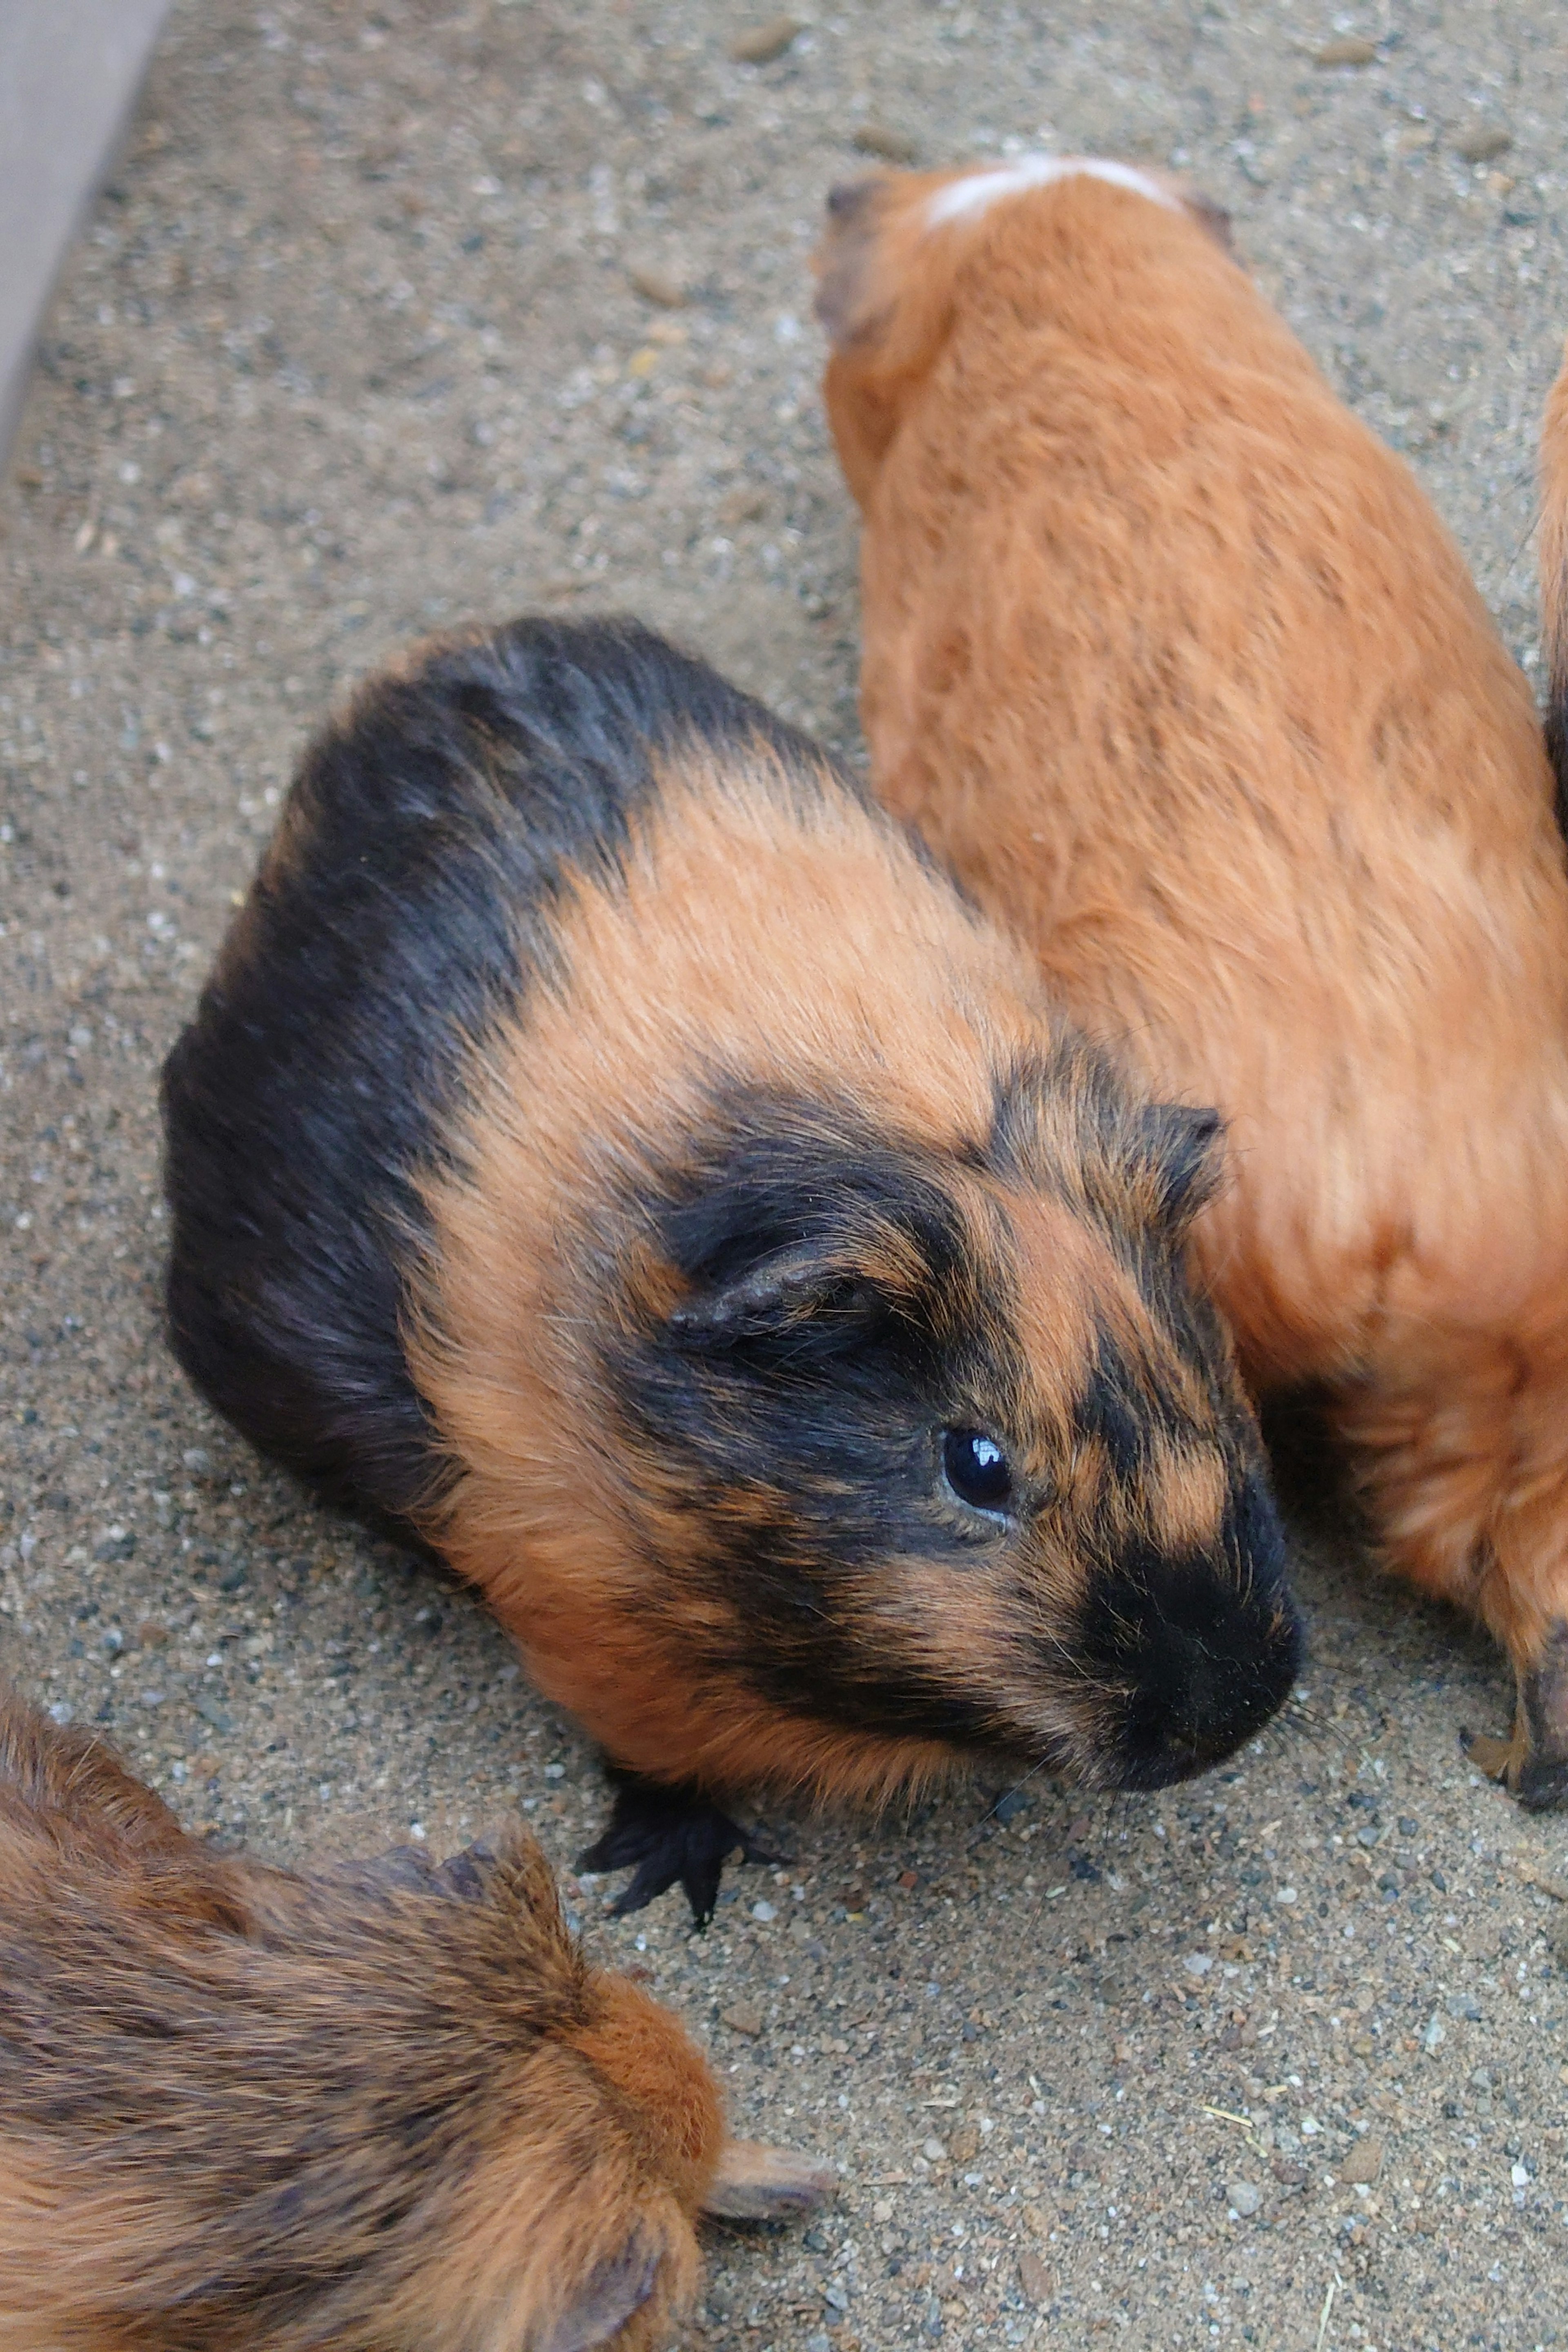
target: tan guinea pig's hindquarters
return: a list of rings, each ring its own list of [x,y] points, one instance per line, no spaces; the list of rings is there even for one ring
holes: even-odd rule
[[[1220,1105],[1229,1125],[1231,1180],[1194,1224],[1193,1250],[1258,1389],[1329,1383],[1388,1558],[1420,1584],[1477,1611],[1510,1650],[1521,1691],[1515,1743],[1491,1758],[1528,1802],[1553,1802],[1568,1785],[1568,889],[1531,697],[1415,478],[1339,402],[1190,199],[1163,178],[1089,159],[1028,158],[986,172],[887,176],[837,194],[819,267],[832,426],[865,518],[863,712],[878,791],[1037,951],[1048,982],[1092,1032],[1119,1041],[1163,1089]]]
[[[677,2021],[626,1979],[590,1965],[564,1927],[543,1854],[522,1834],[437,1867],[412,1852],[302,1875],[209,1850],[99,1742],[0,1694],[0,2352],[654,2352],[689,2305],[700,2270],[694,2224],[700,2211],[787,2214],[826,2194],[832,2175],[802,2158],[728,2139],[708,2066]]]

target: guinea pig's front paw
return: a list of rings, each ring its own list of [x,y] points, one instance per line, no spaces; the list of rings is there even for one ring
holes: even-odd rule
[[[643,1908],[679,1881],[686,1894],[696,1926],[705,1927],[712,1918],[725,1859],[738,1851],[742,1864],[775,1864],[783,1858],[767,1851],[696,1789],[659,1783],[611,1768],[616,1795],[611,1819],[601,1837],[577,1859],[576,1868],[599,1874],[631,1868],[635,1875],[613,1906],[611,1916],[619,1917]]]
[[[1568,1623],[1559,1618],[1553,1622],[1539,1654],[1518,1671],[1518,1706],[1512,1735],[1508,1740],[1487,1735],[1465,1738],[1468,1755],[1478,1769],[1505,1784],[1528,1811],[1545,1811],[1568,1802]]]

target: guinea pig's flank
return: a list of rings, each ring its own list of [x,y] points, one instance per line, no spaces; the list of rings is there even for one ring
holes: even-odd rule
[[[1186,1279],[1184,1231],[1219,1173],[1214,1116],[1147,1100],[1054,1013],[1025,954],[966,905],[910,838],[809,741],[640,627],[526,622],[430,645],[366,688],[307,755],[259,876],[165,1075],[172,1332],[196,1384],[258,1444],[354,1505],[416,1531],[487,1594],[544,1690],[577,1715],[634,1778],[595,1865],[638,1864],[633,1901],[682,1877],[700,1916],[735,1831],[710,1800],[744,1786],[877,1799],[988,1755],[1070,1768],[1099,1787],[1154,1786],[1216,1761],[1271,1716],[1293,1682],[1299,1643],[1265,1467],[1221,1324]]]
[[[1558,827],[1568,836],[1568,350],[1549,398],[1542,425],[1540,457],[1542,508],[1539,558],[1543,646],[1547,673],[1546,740],[1556,778]]]
[[[206,1848],[100,1744],[0,1694],[0,2347],[9,2352],[540,2352],[639,2351],[664,2343],[696,2289],[698,2213],[784,2214],[816,2201],[830,2175],[801,2158],[727,2139],[710,2070],[682,2028],[631,1982],[590,1965],[564,1927],[543,1854],[526,1835],[436,1865],[412,1851],[304,1876]]]
[[[1476,1750],[1531,1805],[1568,1790],[1568,877],[1532,698],[1411,472],[1350,414],[1232,257],[1215,215],[1164,177],[1087,159],[1036,157],[975,172],[886,175],[836,194],[818,268],[832,429],[864,518],[862,707],[876,792],[1035,952],[1051,996],[1160,1090],[1217,1105],[1227,1125],[1233,1177],[1195,1218],[1194,1258],[1257,1390],[1325,1389],[1391,1564],[1479,1615],[1510,1651],[1520,1695],[1515,1738]],[[1547,605],[1564,641],[1568,395],[1560,392],[1548,437]],[[1552,709],[1559,759],[1568,698],[1563,660]]]

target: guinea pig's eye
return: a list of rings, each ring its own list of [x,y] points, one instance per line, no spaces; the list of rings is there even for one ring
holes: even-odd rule
[[[1013,1476],[1005,1451],[994,1439],[981,1430],[950,1429],[942,1433],[942,1465],[947,1481],[957,1497],[973,1507],[993,1512],[1005,1509],[1013,1493]]]

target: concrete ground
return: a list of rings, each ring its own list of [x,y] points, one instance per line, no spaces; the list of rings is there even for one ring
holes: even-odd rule
[[[1234,211],[1240,248],[1347,397],[1408,456],[1462,541],[1510,644],[1533,665],[1531,442],[1568,316],[1568,52],[1555,0],[1405,0],[1398,8],[1066,0],[1046,8],[835,0],[771,63],[729,56],[755,21],[727,0],[182,0],[172,14],[128,155],[66,274],[0,509],[1,1666],[58,1709],[104,1726],[188,1817],[290,1857],[419,1836],[446,1846],[521,1802],[564,1867],[604,1811],[594,1756],[527,1688],[483,1612],[434,1575],[313,1507],[202,1412],[162,1345],[155,1078],[311,723],[349,679],[431,622],[536,605],[628,608],[687,638],[794,717],[854,749],[855,534],[822,428],[805,259],[826,187],[881,151],[940,160],[1045,142],[1178,163]],[[839,2203],[809,2232],[718,2234],[696,2344],[715,2351],[1024,2344],[1427,2352],[1568,2343],[1568,1822],[1526,1819],[1466,1767],[1459,1729],[1503,1727],[1508,1679],[1487,1643],[1373,1577],[1329,1481],[1305,1460],[1293,1475],[1313,1653],[1300,1703],[1274,1735],[1205,1783],[1115,1805],[1032,1781],[1000,1826],[977,1798],[884,1822],[773,1818],[791,1865],[733,1875],[713,1931],[694,1941],[675,1901],[607,1927],[602,1888],[568,1886],[597,1946],[643,1967],[710,2045],[746,2128],[827,2151],[844,2169]]]

